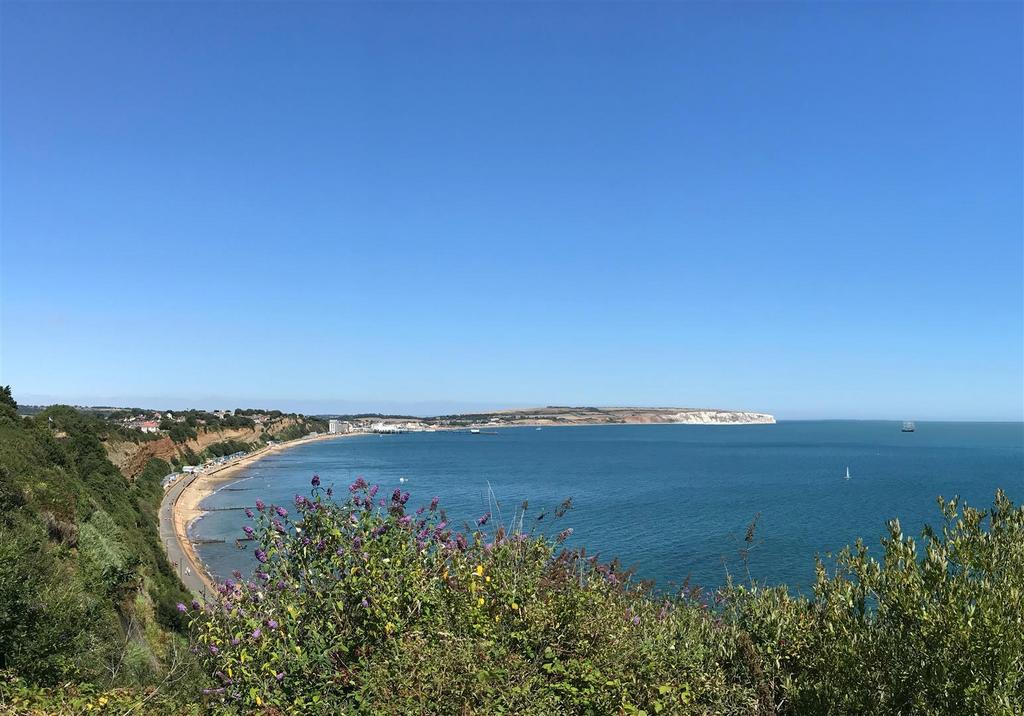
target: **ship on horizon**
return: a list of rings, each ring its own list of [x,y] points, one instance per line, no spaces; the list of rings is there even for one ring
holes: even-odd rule
[[[915,432],[916,428],[914,422],[910,421],[904,421],[902,424],[901,432],[908,433]]]

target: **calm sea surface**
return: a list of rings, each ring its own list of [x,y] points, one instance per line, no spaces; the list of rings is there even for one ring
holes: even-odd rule
[[[227,539],[225,544],[201,544],[200,555],[219,576],[234,570],[252,571],[252,549],[237,550],[233,542],[246,520],[241,510],[259,498],[291,507],[295,493],[307,494],[313,472],[343,495],[357,474],[381,485],[384,494],[399,486],[412,492],[411,508],[438,496],[457,525],[488,511],[488,482],[506,523],[524,500],[530,501],[526,524],[544,508],[549,513],[542,523],[548,532],[574,527],[571,543],[636,567],[638,575],[666,586],[687,579],[710,588],[723,583],[727,569],[743,574],[737,554],[747,525],[758,513],[757,546],[750,555],[752,577],[805,590],[813,580],[814,554],[837,550],[861,536],[877,555],[887,519],[898,516],[906,532],[917,533],[924,523],[939,523],[935,497],[960,495],[978,507],[987,506],[1000,486],[1017,502],[1024,500],[1024,423],[917,423],[917,432],[905,435],[897,422],[792,421],[771,425],[733,426],[647,425],[501,429],[496,436],[449,432],[343,438],[304,445],[261,460],[203,504],[213,511],[193,526],[194,538]],[[552,522],[553,508],[570,496],[575,506],[563,519]],[[853,479],[842,479],[848,465]]]

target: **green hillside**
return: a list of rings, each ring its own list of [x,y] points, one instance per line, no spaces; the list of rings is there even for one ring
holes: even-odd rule
[[[0,672],[16,675],[34,684],[51,685],[69,681],[114,685],[146,684],[162,677],[184,626],[175,605],[188,597],[164,555],[158,536],[157,513],[162,492],[159,479],[171,470],[165,462],[152,460],[138,479],[130,483],[106,457],[102,439],[106,433],[101,421],[65,406],[49,408],[32,417],[19,417],[8,387],[0,389]]]

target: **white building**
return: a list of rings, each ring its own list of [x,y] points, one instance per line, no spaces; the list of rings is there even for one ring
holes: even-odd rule
[[[349,423],[336,419],[329,419],[329,434],[342,434],[350,432],[350,427]]]
[[[403,432],[402,428],[398,425],[381,422],[378,422],[371,425],[370,429],[373,433],[384,434],[395,434]]]

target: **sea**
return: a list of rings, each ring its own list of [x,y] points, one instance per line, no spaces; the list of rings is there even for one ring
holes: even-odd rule
[[[654,581],[658,589],[673,590],[685,584],[713,589],[732,579],[787,586],[796,593],[810,593],[817,554],[831,564],[829,556],[861,537],[873,555],[881,558],[887,520],[898,518],[906,534],[919,535],[924,524],[941,524],[936,498],[959,496],[975,507],[987,507],[1001,488],[1017,503],[1024,499],[1024,423],[916,422],[916,432],[901,433],[901,423],[885,421],[784,421],[771,425],[615,425],[498,429],[492,434],[441,432],[354,436],[305,444],[262,458],[203,502],[209,512],[191,527],[202,560],[220,578],[253,570],[252,548],[239,550],[234,541],[247,521],[242,511],[259,499],[292,507],[295,494],[308,494],[314,472],[341,497],[357,475],[380,485],[383,495],[398,487],[411,493],[410,507],[426,504],[437,495],[455,526],[474,521],[487,511],[493,514],[489,527],[511,525],[527,502],[523,527],[551,534],[573,528],[567,544],[635,569],[636,578]],[[573,507],[560,518],[554,517],[557,506],[570,497]],[[744,539],[753,522],[752,540]]]

